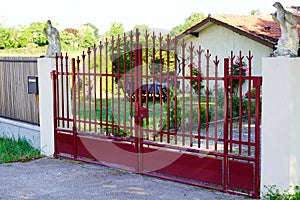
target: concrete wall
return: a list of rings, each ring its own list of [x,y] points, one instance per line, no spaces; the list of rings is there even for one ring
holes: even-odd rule
[[[262,190],[264,190],[263,185],[275,185],[281,191],[288,189],[290,185],[300,185],[300,110],[300,83],[299,79],[300,73],[300,58],[263,58],[262,63],[263,80],[262,127],[262,142],[261,167],[262,171],[261,176],[262,184],[261,182]]]
[[[24,123],[12,120],[1,118],[0,119],[0,137],[6,136],[9,137],[13,137],[16,139],[19,137],[23,138],[24,137],[29,141],[31,142],[33,147],[39,149],[41,149],[43,154],[43,148],[40,147],[40,127],[35,125],[27,124],[29,123]]]
[[[212,55],[211,57],[212,61],[217,55],[222,67],[224,58],[230,57],[230,51],[233,50],[235,55],[238,55],[240,50],[242,51],[243,55],[248,55],[250,49],[253,56],[253,75],[262,75],[261,68],[261,59],[268,56],[274,51],[270,48],[259,43],[244,36],[236,33],[222,26],[217,25],[213,24],[199,33],[199,37],[195,37],[190,35],[184,39],[188,47],[191,41],[192,41],[195,46],[201,45],[203,50],[209,49]]]

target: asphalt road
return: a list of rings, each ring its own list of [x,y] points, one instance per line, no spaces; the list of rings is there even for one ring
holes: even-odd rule
[[[233,195],[184,184],[136,174],[96,165],[78,163],[70,161],[51,158],[44,158],[33,161],[22,163],[23,162],[0,164],[0,199],[41,199],[45,200],[49,199],[53,200],[66,199],[99,199],[142,200],[147,199],[156,200],[198,200],[217,199],[232,200],[245,199],[245,197]]]

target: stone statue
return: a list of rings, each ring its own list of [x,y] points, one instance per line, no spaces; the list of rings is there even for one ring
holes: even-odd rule
[[[44,28],[44,34],[48,36],[49,42],[48,49],[46,55],[46,57],[55,57],[57,52],[58,55],[60,55],[61,51],[60,35],[57,29],[53,27],[50,20],[48,20],[47,23],[47,28]]]
[[[285,10],[281,4],[280,2],[276,2],[272,5],[276,8],[276,12],[272,14],[272,17],[274,21],[280,25],[281,32],[281,36],[278,41],[276,46],[277,48],[274,52],[274,56],[276,57],[280,56],[293,57],[297,57],[298,53],[299,43],[299,39],[297,27],[297,21],[294,15],[290,12]]]

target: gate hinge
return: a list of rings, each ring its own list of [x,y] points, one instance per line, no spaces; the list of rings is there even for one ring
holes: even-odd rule
[[[56,71],[54,70],[50,72],[50,76],[51,80],[55,80],[56,78]]]

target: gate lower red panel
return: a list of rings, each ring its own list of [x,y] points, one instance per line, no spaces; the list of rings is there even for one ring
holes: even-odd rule
[[[222,163],[222,159],[215,158],[205,157],[177,152],[172,152],[164,150],[158,150],[147,148],[143,148],[143,168],[144,172],[155,173],[162,174],[160,175],[175,177],[179,178],[183,178],[183,180],[192,180],[200,182],[205,182],[210,184],[222,186],[223,184]]]
[[[101,138],[90,138],[82,136],[78,136],[76,145],[73,144],[73,135],[68,134],[64,134],[58,133],[57,136],[57,146],[59,154],[62,155],[67,154],[67,156],[74,156],[74,146],[76,146],[76,152],[77,158],[88,161],[88,160],[93,161],[103,162],[107,162],[106,166],[107,165],[116,164],[123,166],[127,166],[126,169],[131,171],[135,171],[137,166],[137,155],[135,145],[132,143],[123,143],[100,139]]]

